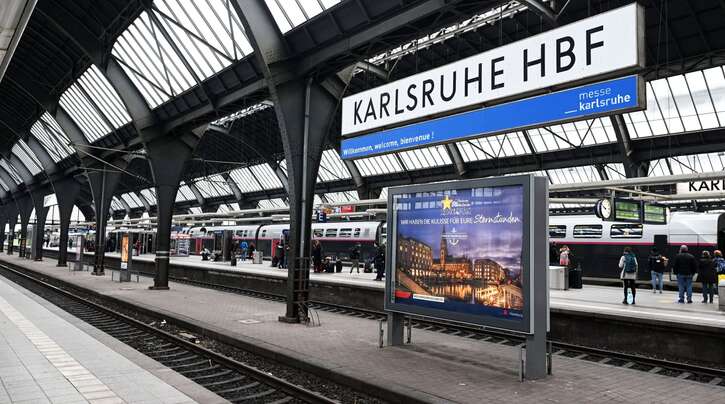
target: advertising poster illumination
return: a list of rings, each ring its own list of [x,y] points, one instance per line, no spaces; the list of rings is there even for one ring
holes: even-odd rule
[[[121,270],[127,270],[129,261],[130,253],[130,248],[129,235],[130,234],[126,233],[122,235],[121,242],[121,261],[120,266]]]
[[[392,215],[389,214],[388,231],[390,262],[386,299],[386,310],[407,313],[527,332],[531,329],[530,306],[533,301],[532,273],[533,261],[532,236],[536,234],[531,217],[534,176],[521,176],[434,184],[391,189]],[[538,230],[545,240],[547,230],[545,226]],[[545,281],[546,269],[544,261],[541,273]],[[545,297],[547,292],[544,288],[540,293]]]

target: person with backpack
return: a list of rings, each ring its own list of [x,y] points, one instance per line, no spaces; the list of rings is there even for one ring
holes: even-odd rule
[[[663,289],[664,273],[667,263],[666,265],[667,258],[661,255],[656,247],[652,247],[650,255],[648,258],[648,266],[651,274],[651,278],[653,294],[659,290],[660,295]]]
[[[688,248],[687,245],[682,245],[679,250],[679,254],[677,254],[673,260],[672,267],[673,273],[677,276],[678,290],[679,296],[678,303],[684,303],[685,291],[687,294],[687,304],[692,303],[692,282],[694,274],[696,274],[698,270],[698,263],[694,256],[688,252]]]
[[[382,244],[375,243],[376,250],[374,260],[374,264],[376,271],[376,276],[375,281],[382,281],[385,273],[385,246]]]
[[[621,269],[620,278],[623,280],[624,294],[623,304],[628,304],[628,289],[631,289],[632,297],[632,304],[635,305],[636,289],[636,282],[638,266],[636,257],[629,247],[625,247],[619,262],[619,268]]]
[[[569,246],[565,245],[560,248],[559,253],[559,266],[563,266],[568,268],[571,262],[570,261],[570,251]]]
[[[360,251],[360,246],[361,245],[357,244],[351,249],[349,256],[349,257],[351,261],[351,266],[350,273],[354,272],[353,271],[353,270],[357,270],[358,275],[360,273],[359,269]]]
[[[698,280],[702,285],[703,303],[708,303],[708,295],[709,297],[709,303],[713,303],[713,298],[717,282],[717,276],[714,262],[711,258],[709,251],[703,251],[698,263]]]

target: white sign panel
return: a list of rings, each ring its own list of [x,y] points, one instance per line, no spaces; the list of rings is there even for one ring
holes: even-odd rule
[[[437,68],[343,98],[342,136],[401,123],[433,115],[447,114],[496,100],[509,99],[551,87],[584,82],[600,76],[611,76],[641,68],[644,62],[644,13],[640,5],[633,4],[604,13]]]
[[[57,204],[57,198],[55,194],[52,194],[44,196],[44,202],[43,206],[45,207],[56,206]]]
[[[717,194],[725,193],[725,179],[718,180],[710,180],[694,181],[683,183],[677,183],[677,194],[680,195],[696,194],[700,195],[710,193],[719,193]]]

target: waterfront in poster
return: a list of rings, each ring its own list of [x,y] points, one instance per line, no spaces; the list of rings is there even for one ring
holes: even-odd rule
[[[523,222],[524,191],[521,185],[463,189],[402,195],[395,200],[396,220],[395,269],[395,302],[474,315],[487,315],[509,319],[521,319],[523,315],[524,299],[522,274]]]

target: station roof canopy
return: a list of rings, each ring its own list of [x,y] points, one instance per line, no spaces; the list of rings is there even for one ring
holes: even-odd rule
[[[177,200],[180,212],[194,206],[228,207],[234,203],[278,206],[285,203],[286,167],[277,118],[252,43],[238,15],[238,0],[76,0],[37,0],[20,36],[13,36],[2,63],[7,68],[0,82],[0,199],[5,201],[34,189],[41,189],[65,178],[82,179],[85,170],[115,159],[128,160],[113,206],[132,212],[153,209],[156,203],[152,173],[133,116],[104,72],[109,63],[117,63],[151,110],[156,124],[171,135],[206,128],[192,159],[187,162]],[[645,111],[520,131],[347,162],[339,157],[339,118],[332,126],[316,181],[321,202],[350,200],[363,190],[374,193],[396,184],[528,172],[544,173],[554,183],[723,169],[725,146],[725,2],[718,0],[641,0],[646,12],[646,53],[647,107]],[[354,74],[344,94],[353,94],[633,2],[629,0],[556,1],[557,10],[544,0],[264,0],[266,6],[289,54],[288,58],[310,75],[322,78],[354,65]]]

